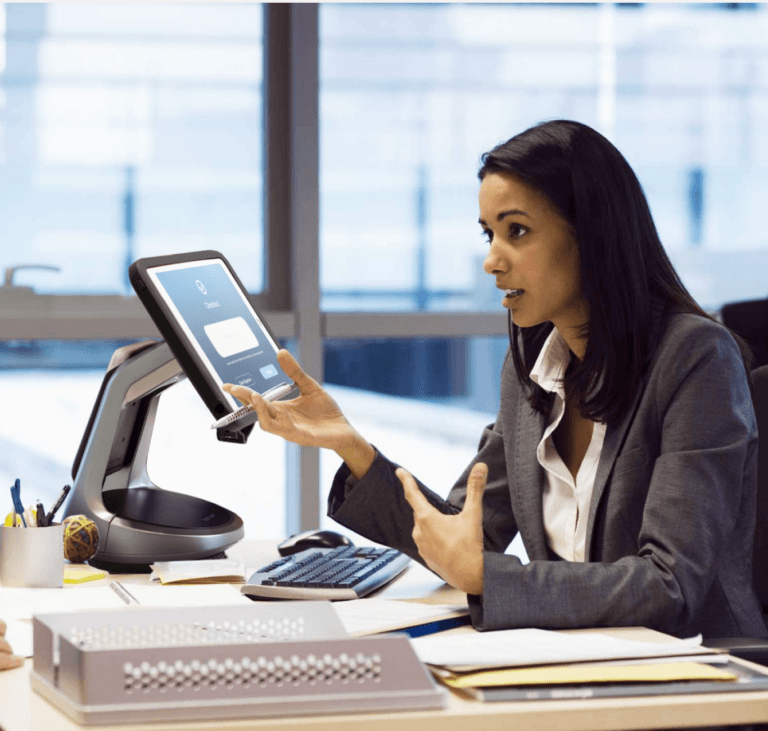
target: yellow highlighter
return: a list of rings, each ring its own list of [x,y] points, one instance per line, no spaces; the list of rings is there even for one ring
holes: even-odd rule
[[[23,527],[22,521],[20,515],[14,511],[11,511],[6,517],[4,523],[4,527]]]

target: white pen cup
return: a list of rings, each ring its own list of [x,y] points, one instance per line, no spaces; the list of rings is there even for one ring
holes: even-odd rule
[[[28,528],[0,526],[0,584],[4,587],[52,588],[63,586],[64,557],[63,546],[64,527],[61,523],[46,527],[38,527]]]

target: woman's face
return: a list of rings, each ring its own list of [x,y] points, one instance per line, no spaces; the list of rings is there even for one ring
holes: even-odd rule
[[[502,292],[503,306],[511,310],[514,323],[521,327],[529,327],[548,321],[552,321],[567,340],[571,330],[586,323],[589,309],[580,294],[578,244],[569,225],[545,196],[513,175],[504,173],[489,173],[482,180],[479,193],[480,223],[489,241],[490,248],[484,262],[484,271],[495,277],[497,287],[502,290],[516,290],[510,295]]]

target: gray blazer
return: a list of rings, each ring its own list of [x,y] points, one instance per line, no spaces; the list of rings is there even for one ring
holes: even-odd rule
[[[683,637],[701,633],[706,637],[768,636],[751,578],[752,549],[755,524],[757,450],[756,420],[739,348],[725,327],[699,316],[681,313],[671,317],[627,417],[618,426],[608,428],[597,471],[588,520],[585,563],[554,560],[545,540],[542,507],[544,473],[535,456],[548,418],[529,407],[509,356],[502,371],[500,408],[496,423],[485,428],[476,457],[444,500],[419,483],[430,502],[445,513],[459,511],[464,503],[468,473],[475,461],[485,462],[490,470],[483,501],[485,554],[483,595],[468,597],[473,626],[483,630],[520,627],[567,628],[598,626],[645,626]],[[337,473],[329,498],[329,515],[339,523],[375,541],[397,548],[419,561],[412,535],[413,517],[392,463],[379,452],[369,472],[356,484],[344,464]],[[519,530],[530,561],[527,565],[503,552]]]

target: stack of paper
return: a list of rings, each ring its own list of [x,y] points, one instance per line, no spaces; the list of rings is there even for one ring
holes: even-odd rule
[[[510,630],[426,636],[412,641],[420,660],[429,664],[447,667],[457,671],[483,670],[493,668],[567,663],[574,662],[678,656],[712,653],[701,645],[701,635],[685,640],[674,640],[670,642],[640,642],[612,637],[602,633],[570,634],[538,629],[515,629]]]
[[[612,637],[601,633],[570,634],[534,629],[522,629],[482,633],[471,632],[423,637],[411,640],[422,662],[429,664],[436,677],[449,686],[480,700],[531,700],[547,698],[644,694],[650,692],[694,692],[712,689],[713,683],[741,690],[768,687],[768,676],[752,673],[729,662],[727,655],[714,653],[701,645],[701,636],[667,642],[640,642]]]

